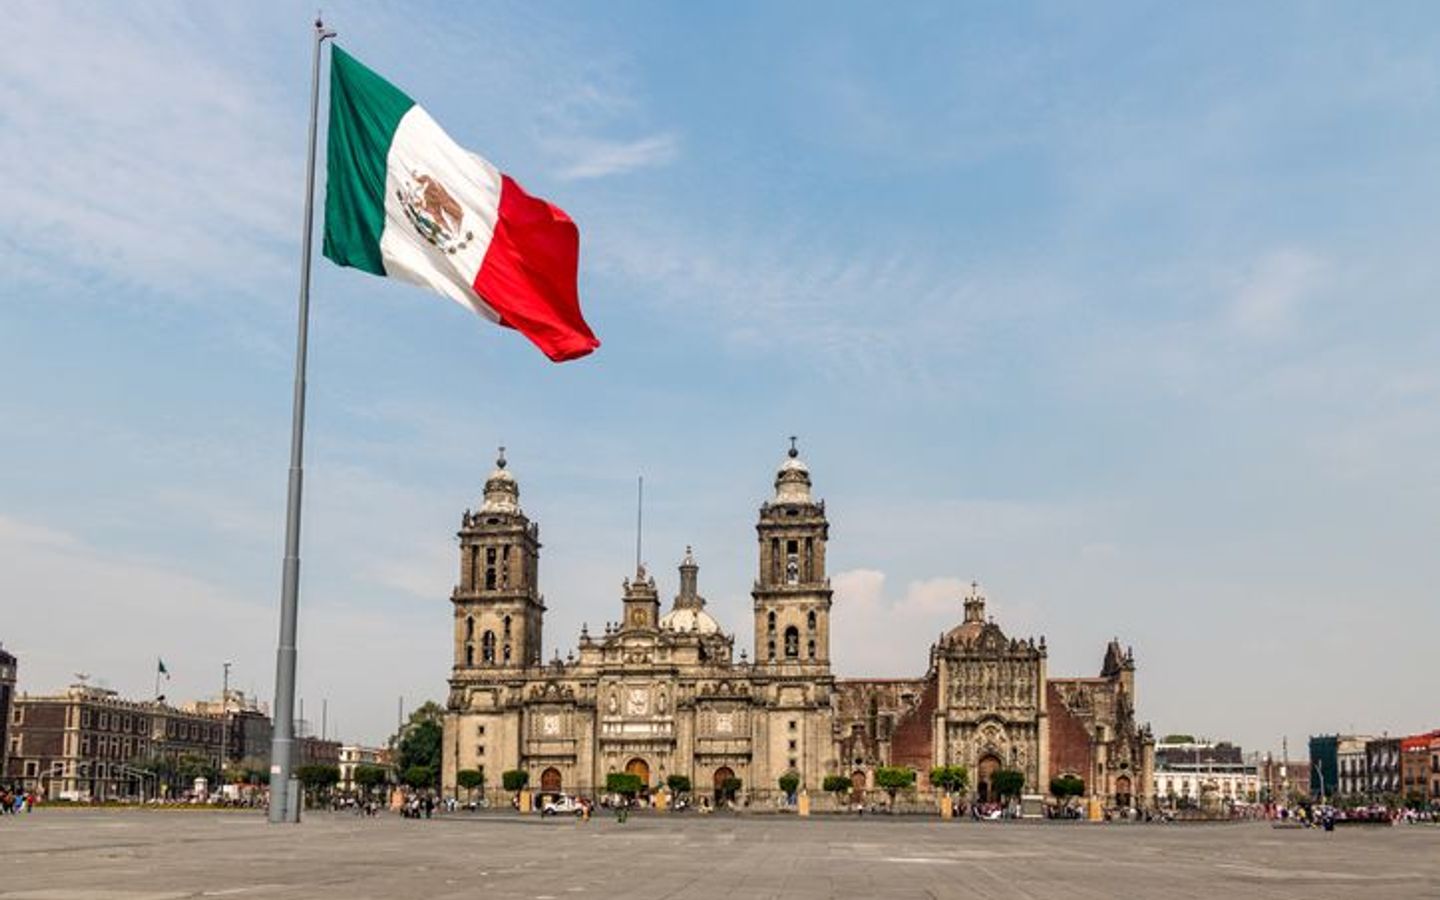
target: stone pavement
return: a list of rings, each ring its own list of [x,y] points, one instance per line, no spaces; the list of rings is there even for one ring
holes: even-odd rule
[[[603,816],[583,825],[573,820],[486,816],[414,821],[316,813],[299,826],[270,826],[255,814],[196,811],[40,810],[28,816],[0,819],[0,898],[7,900],[159,900],[202,897],[272,898],[567,898],[933,898],[1227,898],[1440,898],[1440,827],[1342,828],[1334,832],[1275,830],[1263,824],[1163,825],[944,822],[919,818],[634,816],[625,825]]]

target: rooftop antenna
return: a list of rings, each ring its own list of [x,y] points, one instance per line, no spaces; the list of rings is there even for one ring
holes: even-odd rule
[[[642,562],[643,492],[643,475],[638,475],[637,480],[637,519],[636,542],[636,574],[640,573]]]

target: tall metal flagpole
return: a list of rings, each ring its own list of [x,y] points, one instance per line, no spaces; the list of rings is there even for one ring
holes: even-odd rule
[[[268,818],[271,823],[298,822],[300,810],[298,784],[292,782],[297,619],[298,605],[300,519],[303,473],[303,449],[309,295],[314,205],[314,189],[321,51],[324,40],[335,36],[318,16],[314,23],[314,37],[302,247],[290,465],[288,475],[287,509],[280,620],[270,773],[270,802]]]

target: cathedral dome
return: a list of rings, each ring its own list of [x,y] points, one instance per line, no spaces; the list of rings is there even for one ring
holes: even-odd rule
[[[664,615],[660,621],[660,628],[679,633],[692,632],[703,634],[717,634],[721,632],[721,628],[717,620],[702,608],[681,607],[673,609]]]
[[[985,597],[980,591],[978,583],[972,581],[969,594],[964,598],[964,619],[962,623],[946,632],[945,638],[948,642],[969,643],[978,638],[984,629],[986,622],[984,613],[985,607]]]
[[[481,513],[519,513],[518,499],[519,495],[518,483],[512,474],[507,471],[504,447],[500,447],[495,469],[489,476],[486,482],[484,492],[484,502],[480,509]]]
[[[777,472],[775,483],[776,494],[775,501],[782,503],[811,503],[811,480],[808,467],[799,457],[798,450],[795,445],[796,438],[791,437],[791,446],[787,454],[787,459],[783,461]]]

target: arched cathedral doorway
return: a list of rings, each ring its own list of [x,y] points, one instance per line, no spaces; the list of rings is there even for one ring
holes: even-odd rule
[[[644,759],[636,757],[630,760],[625,767],[625,773],[639,776],[642,787],[642,791],[648,792],[650,785],[650,769],[648,764]]]
[[[1122,808],[1127,808],[1132,806],[1132,783],[1130,777],[1121,775],[1115,782],[1115,805]]]
[[[714,771],[713,782],[714,799],[717,804],[730,798],[730,792],[727,788],[727,782],[736,777],[734,772],[729,766],[721,766]]]
[[[540,782],[540,786],[542,794],[557,794],[561,792],[562,788],[562,777],[560,771],[553,767],[548,767],[541,773]]]
[[[996,799],[993,784],[994,775],[1001,767],[1000,759],[991,753],[981,758],[977,766],[976,785],[977,797],[980,802],[991,802]]]

